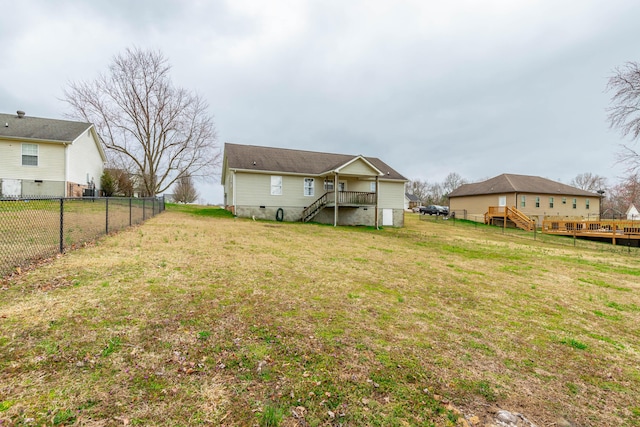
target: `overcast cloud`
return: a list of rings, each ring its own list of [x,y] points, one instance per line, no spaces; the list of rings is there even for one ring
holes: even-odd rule
[[[609,96],[603,89],[614,68],[630,60],[640,61],[640,2],[633,0],[538,0],[381,1],[230,0],[226,1],[131,0],[79,1],[23,0],[6,5],[0,17],[0,44],[4,49],[0,65],[0,112],[12,113],[21,108],[32,116],[62,118],[70,110],[60,99],[68,81],[91,80],[106,69],[113,56],[131,46],[161,50],[170,60],[175,84],[197,91],[209,102],[222,144],[229,142],[379,157],[408,178],[440,182],[450,171],[473,181],[505,173],[538,175],[567,183],[583,171],[605,176],[613,183],[623,172],[615,162],[619,144],[626,142],[605,123]],[[203,201],[221,203],[223,198],[220,184],[199,185]]]

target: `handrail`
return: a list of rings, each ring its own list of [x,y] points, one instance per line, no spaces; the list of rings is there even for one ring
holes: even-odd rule
[[[372,192],[344,191],[338,191],[338,197],[337,201],[338,205],[346,205],[350,206],[357,205],[375,205],[376,193]],[[324,194],[303,210],[301,217],[301,222],[306,222],[310,220],[322,209],[329,204],[334,203],[335,192],[331,191]]]
[[[310,220],[315,214],[327,204],[327,197],[329,193],[328,192],[324,194],[310,205],[303,210],[301,218],[301,222],[306,222]]]
[[[535,226],[535,222],[525,214],[517,209],[516,207],[501,206],[501,207],[490,206],[487,213],[485,215],[485,223],[488,222],[488,217],[499,216],[503,217],[506,216],[506,218],[511,219],[518,227],[528,231],[532,231]]]

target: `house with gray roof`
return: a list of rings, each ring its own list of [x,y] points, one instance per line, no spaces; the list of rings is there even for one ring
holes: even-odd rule
[[[104,152],[94,126],[90,123],[42,118],[28,116],[21,110],[14,114],[0,114],[0,197],[73,197],[82,196],[85,189],[98,187],[106,159]]]
[[[455,213],[458,218],[464,218],[481,222],[485,220],[485,215],[493,208],[511,207],[516,209],[528,217],[536,219],[540,225],[544,217],[566,217],[592,219],[598,218],[600,210],[600,195],[541,177],[535,176],[511,174],[503,174],[481,182],[461,185],[448,195],[449,199],[450,211]]]
[[[311,221],[335,225],[404,226],[404,187],[407,179],[380,159],[361,155],[350,155],[225,143],[221,182],[224,187],[225,206],[237,216],[259,219],[294,221]]]
[[[415,195],[411,193],[406,192],[405,195],[405,210],[411,210],[420,206],[421,202],[421,200]]]

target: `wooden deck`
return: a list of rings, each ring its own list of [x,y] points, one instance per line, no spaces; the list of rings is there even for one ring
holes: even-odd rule
[[[535,227],[535,221],[514,207],[502,206],[501,207],[491,206],[485,214],[485,224],[489,224],[496,225],[496,219],[500,219],[504,227],[509,220],[517,227],[529,231],[533,231]]]
[[[376,192],[339,191],[337,194],[339,207],[349,207],[372,206],[376,206]],[[300,221],[307,222],[317,215],[320,211],[326,207],[335,207],[335,195],[333,191],[331,191],[324,194],[310,205],[304,209]]]
[[[632,246],[636,246],[640,245],[640,221],[622,220],[606,220],[592,221],[570,220],[549,219],[543,221],[542,228],[542,233],[549,234],[571,236],[578,238],[585,238],[599,240],[609,241],[613,244],[629,244],[633,243]]]

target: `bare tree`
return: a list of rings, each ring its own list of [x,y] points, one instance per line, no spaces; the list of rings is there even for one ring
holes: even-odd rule
[[[600,190],[604,190],[607,186],[607,178],[588,172],[584,172],[586,173],[579,174],[571,180],[570,185],[577,188],[588,191],[592,192],[596,192]]]
[[[442,184],[442,190],[445,197],[454,190],[460,186],[468,182],[459,174],[455,172],[450,172],[445,178]]]
[[[414,195],[419,199],[422,205],[426,199],[428,195],[429,189],[429,185],[427,181],[419,180],[412,180],[408,182],[407,187],[407,192]]]
[[[170,66],[161,52],[134,48],[114,57],[107,72],[90,82],[72,82],[64,93],[64,99],[72,108],[72,116],[94,124],[100,135],[111,162],[122,166],[135,177],[140,192],[145,195],[152,196],[165,191],[184,175],[210,180],[219,164],[220,150],[212,117],[207,113],[208,104],[196,93],[174,86],[169,76]]]
[[[640,205],[640,173],[636,173],[628,176],[618,183],[609,189],[603,204],[603,218],[621,217],[633,203],[638,208]]]
[[[418,197],[423,205],[427,205],[431,204],[438,205],[446,205],[448,194],[461,185],[468,182],[457,173],[453,172],[448,174],[442,182],[429,183],[428,181],[416,180],[410,181],[408,185],[408,191]]]
[[[429,191],[426,203],[427,204],[443,205],[446,204],[446,197],[444,196],[443,185],[440,183],[434,183],[429,185]]]
[[[636,62],[628,62],[621,67],[617,67],[614,71],[614,73],[609,79],[606,88],[608,92],[612,92],[611,105],[608,109],[608,121],[611,128],[618,129],[624,137],[630,136],[632,141],[637,140],[640,136],[640,63]],[[626,145],[623,145],[623,149],[619,156],[619,160],[629,164],[629,172],[637,171],[640,167],[640,153]]]
[[[174,184],[173,199],[174,201],[180,203],[191,203],[195,202],[198,198],[198,193],[196,190],[192,180],[189,175],[184,175]]]

